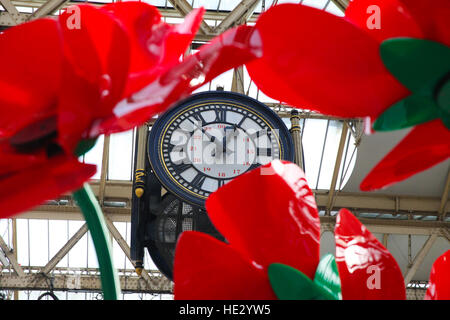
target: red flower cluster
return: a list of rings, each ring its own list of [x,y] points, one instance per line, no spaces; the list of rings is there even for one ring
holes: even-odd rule
[[[201,48],[196,54],[180,59],[184,55],[202,20],[203,8],[194,10],[187,16],[182,24],[171,26],[162,21],[160,13],[152,6],[138,2],[125,2],[106,5],[99,9],[88,5],[74,6],[56,19],[44,18],[9,29],[0,35],[0,60],[9,62],[4,64],[0,77],[0,206],[2,210],[0,217],[8,217],[68,191],[74,190],[95,173],[95,166],[79,163],[76,157],[79,144],[104,134],[127,130],[143,123],[224,71],[247,62],[260,54],[260,43],[253,41],[253,46],[247,45],[254,29],[244,26],[235,28],[228,31]]]
[[[271,264],[284,264],[300,271],[315,281],[315,273],[319,263],[320,223],[314,196],[308,186],[303,172],[297,165],[288,162],[274,161],[269,164],[238,177],[215,192],[208,198],[206,205],[209,217],[219,232],[227,239],[227,244],[201,232],[187,231],[182,233],[177,243],[174,267],[175,299],[230,300],[250,300],[277,299],[268,276],[268,269]],[[347,209],[341,209],[337,215],[335,229],[336,261],[339,279],[330,281],[341,288],[343,300],[402,300],[406,298],[405,284],[401,271],[396,261],[386,248]],[[450,249],[436,260],[431,271],[429,285],[425,299],[430,300],[444,300],[450,298]],[[260,186],[257,192],[249,192],[255,186]]]
[[[181,234],[177,244],[174,267],[175,299],[276,299],[267,275],[269,264],[281,263],[297,269],[312,279],[319,264],[320,222],[314,196],[308,186],[303,172],[297,165],[288,162],[274,161],[269,164],[238,177],[215,192],[207,199],[206,206],[209,217],[220,233],[227,239],[228,243],[223,243],[208,235],[197,232],[185,232]],[[395,260],[388,251],[348,210],[342,209],[338,215],[335,228],[336,258],[343,299],[405,299],[405,288],[402,274]],[[258,192],[248,192],[258,186]],[[372,280],[371,276],[379,278]]]
[[[55,19],[45,18],[13,27],[0,35],[0,58],[3,62],[0,78],[0,218],[11,216],[78,187],[96,172],[95,166],[78,163],[79,144],[87,144],[100,135],[127,130],[141,124],[226,70],[247,63],[250,75],[260,89],[270,96],[290,104],[342,117],[367,117],[374,120],[390,106],[411,93],[385,67],[379,53],[380,42],[399,36],[432,40],[448,47],[450,43],[450,3],[445,0],[435,0],[432,4],[417,0],[353,0],[343,19],[307,6],[288,4],[275,6],[261,15],[254,28],[243,26],[231,29],[201,48],[197,54],[182,58],[202,21],[203,9],[192,11],[181,25],[171,26],[163,22],[158,11],[145,3],[129,2],[109,4],[99,9],[86,5],[75,6]],[[296,269],[312,279],[319,263],[320,223],[314,197],[301,170],[293,164],[276,161],[269,165],[240,176],[211,195],[206,203],[210,218],[229,243],[225,244],[206,235],[194,232],[184,232],[178,242],[174,269],[176,299],[275,299],[267,274],[268,265],[279,263]],[[405,290],[402,275],[393,257],[349,211],[342,209],[337,218],[335,232],[337,265],[344,299],[405,299]],[[450,154],[450,132],[439,119],[416,126],[401,143],[378,164],[361,185],[362,190],[376,189],[404,179],[448,158]],[[448,298],[447,253],[434,264],[427,298]],[[383,28],[368,31],[365,13],[369,4],[381,7]],[[379,290],[372,290],[368,284],[369,267],[380,275]],[[249,192],[255,185],[259,187],[256,193]]]
[[[436,74],[443,73],[442,83],[450,84],[447,72],[450,41],[450,2],[446,0],[425,1],[415,0],[355,0],[350,2],[343,18],[321,10],[298,4],[284,4],[272,7],[260,16],[255,26],[261,36],[264,50],[262,58],[253,61],[247,65],[252,80],[268,96],[291,105],[345,118],[365,117],[372,121],[376,119],[392,105],[409,96],[414,88],[421,94],[421,86]],[[416,126],[368,175],[361,184],[360,188],[365,191],[382,188],[429,168],[450,157],[450,129],[445,127],[440,118]],[[428,44],[440,47],[445,53],[442,66],[431,56],[426,58],[419,52],[413,53],[411,60],[417,59],[421,65],[412,65],[406,68],[404,76],[400,79],[386,68],[380,54],[380,44],[386,39],[399,38],[426,39]],[[398,115],[406,118],[415,116],[409,110],[429,115],[432,103],[412,99],[406,102],[405,112]],[[439,111],[445,119],[450,119],[448,96],[443,94]],[[380,26],[373,26],[370,22],[373,7],[378,8]],[[436,93],[429,92],[433,100]]]

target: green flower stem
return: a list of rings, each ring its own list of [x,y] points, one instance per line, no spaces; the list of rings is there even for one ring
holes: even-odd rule
[[[106,300],[116,300],[120,294],[120,286],[117,274],[113,264],[110,245],[108,239],[108,233],[105,221],[100,207],[89,185],[85,183],[82,188],[73,193],[74,198],[78,204],[84,216],[91,234],[94,244],[101,274],[101,282],[105,301]]]

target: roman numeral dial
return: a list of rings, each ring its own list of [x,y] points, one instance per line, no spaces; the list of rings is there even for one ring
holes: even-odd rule
[[[188,201],[200,204],[212,193],[229,182],[236,177],[275,159],[283,159],[284,146],[280,139],[280,134],[274,123],[283,125],[279,119],[272,119],[273,111],[268,112],[266,106],[256,107],[249,107],[240,101],[247,98],[239,96],[239,101],[230,102],[218,99],[205,102],[189,103],[176,107],[155,122],[157,133],[153,134],[159,143],[153,150],[157,151],[152,162],[154,168],[161,167],[161,175],[168,186],[177,192]],[[290,135],[285,127],[284,135]]]

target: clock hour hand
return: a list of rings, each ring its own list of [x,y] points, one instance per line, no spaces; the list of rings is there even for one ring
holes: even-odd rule
[[[226,150],[225,145],[219,141],[216,137],[208,133],[205,129],[201,128],[202,132],[208,137],[210,141],[216,144],[216,149],[219,150],[219,155],[220,153],[220,152],[222,149],[224,153]],[[215,152],[214,150],[212,156],[215,156]]]
[[[235,135],[240,133],[237,130],[237,126],[235,123],[234,125],[226,127],[224,129],[225,134],[222,140],[223,148],[223,152],[229,153],[234,151],[229,149],[227,145],[229,139],[232,137],[237,136]],[[232,132],[227,133],[227,130]]]

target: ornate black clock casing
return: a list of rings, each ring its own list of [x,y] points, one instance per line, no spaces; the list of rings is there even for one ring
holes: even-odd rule
[[[139,197],[133,192],[130,254],[139,275],[143,267],[144,251],[146,247],[157,268],[168,278],[172,280],[174,256],[177,240],[180,234],[188,229],[206,233],[222,241],[226,241],[214,227],[208,218],[204,205],[205,200],[209,194],[230,180],[260,165],[275,159],[294,161],[294,149],[291,135],[284,123],[271,109],[256,100],[240,94],[220,91],[195,94],[184,100],[159,117],[148,134],[147,154],[144,168],[137,168],[141,178],[134,181],[134,185],[144,188],[145,192]],[[168,192],[161,198],[161,184]],[[136,137],[136,149],[140,143]]]
[[[149,160],[156,176],[167,190],[187,202],[202,208],[207,197],[219,187],[242,174],[274,159],[294,161],[294,150],[292,138],[288,129],[278,115],[265,105],[258,101],[242,94],[220,91],[197,93],[186,99],[159,117],[155,122],[149,135],[147,148]]]

